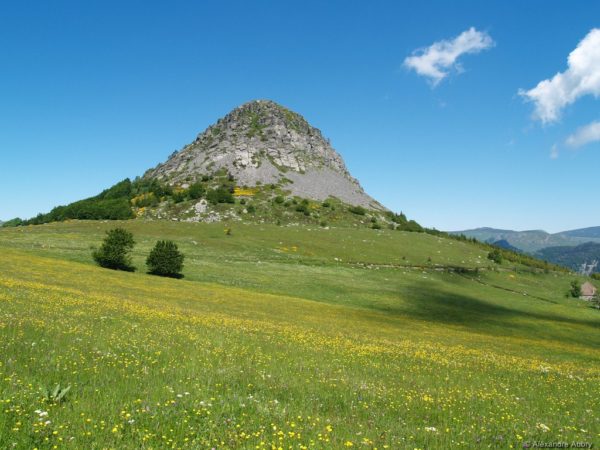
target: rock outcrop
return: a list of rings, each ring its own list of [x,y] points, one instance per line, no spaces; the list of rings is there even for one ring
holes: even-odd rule
[[[342,158],[331,146],[318,129],[313,127],[300,115],[274,102],[266,100],[257,100],[242,105],[210,126],[191,143],[172,155],[167,161],[148,171],[144,177],[156,178],[171,184],[185,184],[202,175],[209,175],[223,168],[233,175],[240,186],[255,186],[261,184],[278,184],[295,196],[317,200],[335,197],[346,203],[381,210],[386,209],[365,193],[358,181],[351,176]]]

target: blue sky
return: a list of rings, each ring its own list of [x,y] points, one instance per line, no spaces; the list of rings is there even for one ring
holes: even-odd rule
[[[367,192],[393,210],[402,211],[426,226],[449,230],[483,226],[554,231],[600,225],[600,208],[595,207],[600,159],[598,90],[581,82],[600,77],[596,41],[588,38],[582,51],[584,78],[566,60],[600,22],[600,4],[586,1],[470,2],[272,2],[146,2],[35,2],[25,1],[0,3],[0,219],[26,217],[96,193],[125,177],[140,175],[195,138],[198,133],[239,104],[258,98],[270,98],[304,115],[328,137]],[[487,40],[479,50],[458,55],[454,63],[442,68],[448,75],[438,81],[405,63],[407,56],[424,57],[434,43],[457,50],[455,38],[472,28]],[[549,91],[532,91],[542,80],[548,80]]]

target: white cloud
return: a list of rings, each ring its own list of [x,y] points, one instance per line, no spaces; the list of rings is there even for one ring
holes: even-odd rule
[[[550,154],[550,158],[553,159],[557,159],[559,156],[559,150],[557,145],[556,144],[552,146]]]
[[[416,50],[412,56],[407,57],[404,61],[405,66],[416,71],[420,75],[430,78],[431,82],[435,86],[448,75],[451,69],[462,70],[456,60],[463,54],[476,53],[494,46],[494,41],[487,33],[478,31],[475,28],[471,27],[452,40],[443,40],[436,42],[427,48]]]
[[[572,135],[568,136],[565,142],[567,146],[574,148],[578,148],[585,145],[593,142],[600,141],[600,121],[596,121],[580,128],[574,133]]]
[[[519,94],[535,104],[535,117],[544,123],[556,122],[560,117],[562,109],[573,103],[579,98],[586,95],[593,95],[597,97],[600,95],[600,29],[594,28],[587,35],[568,56],[568,67],[566,71],[557,73],[554,77],[539,82],[536,87],[528,91],[520,90]]]

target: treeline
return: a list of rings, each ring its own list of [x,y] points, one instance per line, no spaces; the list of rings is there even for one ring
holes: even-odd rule
[[[89,220],[99,220],[103,219],[114,220],[120,220],[133,218],[134,214],[130,205],[130,197],[132,190],[132,183],[129,179],[125,179],[108,189],[95,196],[66,205],[53,208],[50,212],[43,214],[41,213],[34,217],[27,220],[13,219],[13,226],[24,225],[37,225],[52,222],[72,219]]]
[[[57,206],[47,213],[41,213],[30,219],[26,220],[15,218],[3,223],[2,227],[9,227],[27,225],[37,225],[47,223],[74,219],[83,220],[120,220],[133,219],[135,215],[133,207],[141,208],[151,206],[157,206],[160,202],[168,200],[178,203],[183,201],[204,198],[212,204],[225,203],[235,203],[233,194],[235,185],[232,175],[226,175],[216,185],[208,186],[213,180],[213,176],[205,176],[185,189],[170,186],[155,179],[143,179],[138,177],[133,182],[128,178],[103,191],[99,195],[62,206]]]

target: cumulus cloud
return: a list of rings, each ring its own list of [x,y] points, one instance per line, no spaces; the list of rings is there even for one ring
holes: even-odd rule
[[[520,90],[519,94],[535,104],[535,118],[544,123],[550,123],[558,120],[564,107],[575,102],[579,98],[586,95],[593,95],[597,97],[600,95],[600,29],[596,28],[591,30],[572,52],[568,55],[568,68],[563,72],[559,72],[550,79],[546,79],[539,82],[536,87],[528,91]]]
[[[574,148],[578,148],[593,142],[600,141],[600,121],[596,121],[580,128],[574,133],[572,135],[568,136],[565,142],[569,147]]]
[[[434,43],[429,47],[417,50],[413,54],[404,60],[404,66],[410,69],[415,70],[418,74],[429,78],[433,85],[436,85],[446,77],[451,69],[455,69],[460,70],[457,60],[461,55],[466,54],[478,53],[493,46],[494,42],[487,33],[478,31],[472,27],[463,32],[452,40],[442,40]]]

